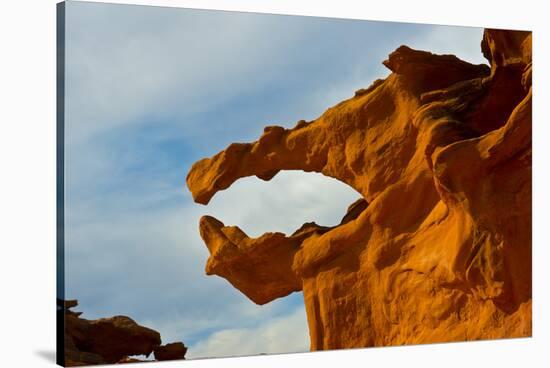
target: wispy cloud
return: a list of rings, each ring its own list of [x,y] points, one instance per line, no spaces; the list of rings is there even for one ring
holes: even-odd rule
[[[254,328],[239,328],[222,330],[214,333],[204,340],[195,345],[189,352],[189,358],[193,359],[198,358],[218,357],[248,355],[255,355],[265,353],[287,353],[304,352],[309,351],[309,336],[307,330],[307,322],[305,312],[302,308],[298,308],[287,315],[280,317],[274,318]]]

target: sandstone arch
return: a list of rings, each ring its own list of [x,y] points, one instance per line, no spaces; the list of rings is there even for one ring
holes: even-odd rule
[[[233,144],[213,157],[195,162],[188,175],[187,185],[197,203],[207,204],[211,197],[242,177],[254,175],[268,181],[280,170],[300,170],[318,172],[337,179],[355,188],[363,197],[338,226],[328,228],[307,224],[290,236],[271,232],[253,240],[236,227],[227,226],[212,217],[202,217],[199,230],[211,254],[205,271],[225,278],[257,304],[263,304],[298,290],[303,290],[310,333],[312,350],[531,336],[531,32],[486,30],[481,47],[491,66],[470,64],[450,55],[437,55],[400,46],[384,63],[393,73],[331,108],[313,122],[299,121],[293,129],[271,126],[255,143]]]

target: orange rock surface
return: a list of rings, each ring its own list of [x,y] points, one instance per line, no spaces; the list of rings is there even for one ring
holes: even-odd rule
[[[257,142],[246,144],[234,144],[212,157],[196,162],[188,174],[187,185],[197,203],[207,204],[215,193],[228,187],[239,178],[253,175],[268,181],[281,170],[299,170],[322,173],[349,185],[363,196],[351,206],[340,225],[327,228],[310,222],[290,236],[280,233],[267,233],[257,238],[250,238],[240,229],[207,216],[200,220],[200,233],[211,254],[206,266],[206,273],[220,275],[259,305],[296,291],[303,290],[312,350],[441,342],[531,336],[531,32],[485,30],[481,50],[491,65],[472,65],[451,55],[437,55],[400,46],[383,64],[393,72],[387,78],[356,92],[355,96],[330,108],[315,121],[300,121],[292,130],[276,126],[267,127]]]

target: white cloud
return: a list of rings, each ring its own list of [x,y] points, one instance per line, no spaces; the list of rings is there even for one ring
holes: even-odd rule
[[[237,85],[240,93],[250,92],[252,86],[256,86],[280,73],[288,61],[276,53],[281,49],[289,50],[295,47],[304,35],[298,24],[292,23],[280,28],[281,18],[246,14],[200,11],[133,6],[117,6],[73,2],[69,4],[67,40],[67,119],[80,120],[78,125],[70,127],[70,142],[78,142],[106,129],[138,122],[143,118],[165,113],[170,118],[182,119],[190,115],[207,110],[232,97]],[[263,66],[272,60],[279,60],[280,70],[266,70]],[[171,116],[175,108],[179,108],[178,116]],[[274,29],[278,30],[275,38],[272,33]]]
[[[274,318],[254,328],[247,328],[228,329],[216,332],[211,335],[206,339],[201,341],[194,345],[189,347],[188,356],[189,359],[218,357],[253,355],[265,353],[267,354],[301,352],[305,352],[309,351],[309,337],[305,312],[304,308],[298,308],[289,314],[278,318]]]
[[[421,36],[412,38],[407,45],[412,48],[429,51],[438,54],[453,54],[461,59],[474,64],[487,64],[488,62],[483,56],[481,50],[481,42],[483,35],[483,29],[474,27],[437,26],[431,26],[432,30]]]
[[[361,196],[360,194],[346,184],[318,173],[307,173],[300,171],[283,171],[276,175],[271,181],[265,182],[255,177],[242,178],[236,182],[227,190],[217,193],[204,212],[217,218],[227,226],[237,225],[251,237],[257,237],[266,232],[278,231],[289,234],[298,229],[303,223],[314,221],[320,225],[331,226],[338,224],[346,212],[347,207]]]

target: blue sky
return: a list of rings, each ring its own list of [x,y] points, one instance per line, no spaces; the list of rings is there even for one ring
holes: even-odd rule
[[[198,234],[198,220],[203,214],[211,214],[228,225],[238,225],[252,237],[267,231],[292,232],[307,220],[330,226],[339,222],[348,205],[360,196],[346,185],[317,174],[284,171],[267,183],[254,178],[243,178],[226,191],[218,194],[207,207],[195,204],[185,186],[186,174],[194,161],[213,155],[231,143],[256,140],[266,125],[294,126],[299,119],[312,120],[328,108],[389,73],[381,64],[390,52],[402,44],[439,53],[452,53],[472,63],[486,63],[479,50],[482,29],[333,19],[92,3],[69,1],[67,6],[66,81],[66,230],[65,265],[66,297],[78,299],[86,319],[124,314],[160,332],[164,342],[185,341],[189,358],[283,352],[308,351],[309,339],[301,292],[260,307],[254,304],[222,278],[204,275],[204,267],[208,253]]]

